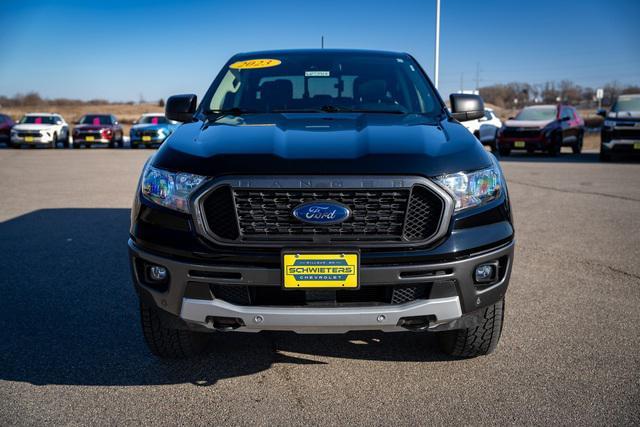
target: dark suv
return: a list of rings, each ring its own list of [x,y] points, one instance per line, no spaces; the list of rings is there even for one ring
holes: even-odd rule
[[[603,161],[610,161],[613,155],[636,155],[640,154],[640,94],[619,95],[608,115],[604,109],[597,112],[605,118],[601,133],[601,138],[600,159]]]
[[[4,114],[0,114],[0,143],[10,143],[10,132],[15,123],[13,121],[10,116]]]
[[[553,156],[559,154],[562,146],[570,146],[575,154],[581,153],[584,134],[584,121],[573,107],[565,105],[541,105],[525,107],[515,118],[510,118],[497,133],[497,145],[500,155],[507,156],[514,150],[526,150],[529,154],[538,151],[544,151]]]
[[[105,145],[111,148],[123,146],[124,136],[124,132],[122,127],[115,116],[110,114],[86,114],[79,119],[76,123],[72,133],[73,139],[72,148],[78,148],[81,146],[90,147],[96,145]]]
[[[280,330],[310,333],[364,330],[436,332],[446,353],[466,357],[490,353],[498,343],[503,324],[504,300],[513,261],[514,231],[506,184],[498,161],[458,122],[483,117],[484,107],[480,96],[451,94],[451,114],[414,57],[403,53],[324,49],[237,54],[225,65],[197,107],[196,95],[177,95],[167,99],[166,117],[182,123],[144,166],[132,208],[129,247],[133,280],[139,297],[143,332],[151,352],[162,357],[184,357],[203,351],[210,332]]]

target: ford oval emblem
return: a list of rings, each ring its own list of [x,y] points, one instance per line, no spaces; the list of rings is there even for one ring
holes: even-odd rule
[[[294,208],[292,212],[294,217],[303,222],[322,225],[327,225],[341,223],[350,217],[351,213],[350,209],[346,206],[336,202],[330,201],[316,201],[304,203]]]

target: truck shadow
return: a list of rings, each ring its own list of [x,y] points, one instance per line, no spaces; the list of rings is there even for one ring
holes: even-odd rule
[[[316,356],[393,361],[427,361],[450,360],[436,351],[433,337],[426,334],[399,333],[395,334],[369,333],[353,333],[345,335],[300,335],[285,333],[238,334],[214,334],[207,355],[187,361],[163,361],[151,356],[142,340],[137,308],[137,298],[130,282],[126,243],[129,220],[129,209],[43,209],[0,223],[0,292],[3,307],[0,313],[0,379],[34,384],[95,385],[144,385],[186,383],[209,386],[221,379],[254,374],[268,369],[275,363],[308,364],[325,364]]]

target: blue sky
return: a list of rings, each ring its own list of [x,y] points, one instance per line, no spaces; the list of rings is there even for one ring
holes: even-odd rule
[[[35,91],[46,97],[101,98],[112,100],[155,100],[177,93],[191,92],[202,95],[225,61],[236,52],[280,48],[319,47],[321,34],[325,36],[325,47],[375,49],[405,51],[414,55],[433,78],[435,0],[353,1],[189,1],[58,1],[3,0],[0,18],[0,94],[5,95]],[[462,73],[465,89],[475,88],[476,66],[480,66],[480,85],[514,81],[541,83],[550,80],[570,79],[580,84],[595,87],[615,80],[622,84],[640,84],[640,0],[554,1],[442,0],[440,91],[445,97],[459,88]]]

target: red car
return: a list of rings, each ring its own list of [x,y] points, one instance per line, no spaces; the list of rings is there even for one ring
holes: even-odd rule
[[[0,143],[9,143],[10,139],[10,132],[15,123],[13,121],[10,116],[4,114],[0,114]]]
[[[512,150],[526,150],[529,154],[538,151],[544,151],[553,156],[559,154],[562,146],[569,146],[576,155],[582,150],[584,132],[584,122],[574,107],[566,105],[538,105],[526,107],[514,118],[510,118],[497,133],[497,147],[501,156],[508,156]]]
[[[72,133],[73,139],[72,148],[78,148],[81,146],[89,147],[95,145],[106,145],[110,148],[123,146],[123,129],[115,116],[108,114],[88,114],[83,116],[77,121]]]

